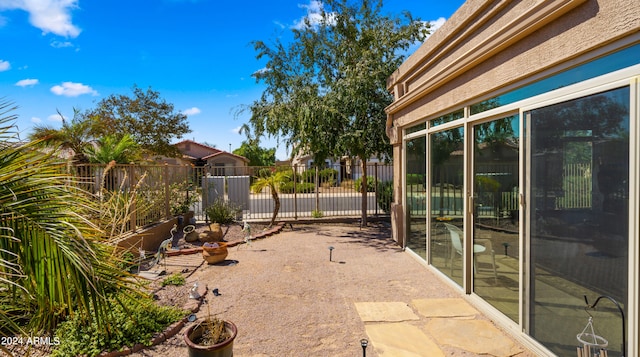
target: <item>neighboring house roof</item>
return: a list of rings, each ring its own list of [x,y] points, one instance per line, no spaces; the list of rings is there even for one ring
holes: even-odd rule
[[[221,156],[229,156],[241,160],[245,162],[249,162],[249,160],[242,156],[231,153],[203,144],[197,142],[192,140],[184,140],[175,144],[174,144],[183,155],[183,159],[199,160],[197,159],[206,160]],[[189,149],[185,148],[189,145]]]
[[[202,159],[206,160],[217,157],[224,156],[230,156],[234,158],[239,159],[245,162],[249,162],[250,161],[246,158],[242,156],[223,151],[220,151],[204,157]]]

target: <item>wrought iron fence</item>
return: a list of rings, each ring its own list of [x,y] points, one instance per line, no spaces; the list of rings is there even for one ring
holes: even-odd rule
[[[128,226],[133,230],[191,210],[197,220],[208,221],[207,210],[214,205],[224,205],[233,210],[237,220],[265,220],[271,218],[275,205],[274,195],[268,187],[257,192],[251,191],[259,179],[267,180],[277,172],[283,172],[276,191],[280,204],[278,219],[294,219],[360,215],[362,204],[362,173],[360,167],[337,166],[321,168],[298,166],[249,167],[219,166],[196,167],[189,165],[116,165],[107,169],[105,165],[93,164],[74,165],[69,169],[77,178],[78,184],[91,193],[98,199],[102,199],[106,194],[127,197],[134,194]],[[366,202],[368,215],[387,215],[393,196],[392,188],[393,172],[392,165],[372,164],[367,166],[367,186]]]

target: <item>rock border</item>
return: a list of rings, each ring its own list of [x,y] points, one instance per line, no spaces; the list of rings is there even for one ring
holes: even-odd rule
[[[252,236],[251,240],[262,239],[273,235],[281,232],[285,225],[285,222],[275,224],[272,228],[264,230],[259,233]],[[202,252],[202,247],[195,248],[189,248],[177,250],[170,250],[167,252],[167,256],[174,256],[194,254]],[[245,244],[245,241],[237,241],[233,242],[227,242],[227,247],[229,248],[234,247],[241,244]]]

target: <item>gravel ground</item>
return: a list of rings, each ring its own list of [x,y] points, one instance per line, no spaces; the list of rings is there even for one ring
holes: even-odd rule
[[[420,263],[403,252],[390,238],[390,226],[379,223],[363,229],[355,225],[294,225],[292,230],[288,225],[280,234],[231,248],[226,263],[218,265],[203,265],[187,278],[187,287],[196,283],[207,284],[209,288],[208,301],[196,316],[203,319],[208,313],[233,322],[238,326],[238,335],[234,343],[234,356],[247,357],[316,356],[358,356],[363,355],[359,340],[366,337],[365,328],[353,303],[368,301],[374,302],[395,301],[410,303],[412,299],[460,297],[458,293],[430,274]],[[161,344],[132,355],[137,356],[186,356],[188,352],[183,339],[184,328],[180,333]],[[473,356],[468,352],[449,347],[442,347],[447,356]],[[379,356],[371,345],[366,352],[369,357]],[[215,297],[211,292],[216,287],[221,295]],[[334,247],[330,259],[329,246]]]
[[[414,299],[427,298],[453,298],[461,295],[427,271],[422,264],[401,250],[390,238],[390,227],[383,223],[374,223],[362,229],[356,224],[289,225],[279,234],[230,248],[226,262],[215,266],[204,264],[197,269],[185,272],[187,283],[181,287],[168,286],[157,291],[160,303],[182,306],[187,299],[189,289],[195,282],[208,285],[207,301],[196,315],[203,319],[209,313],[234,322],[238,329],[238,335],[234,342],[234,357],[253,357],[362,356],[361,338],[366,338],[365,327],[356,310],[354,303],[394,301],[409,303]],[[183,337],[186,326],[179,333],[160,344],[135,353],[130,356],[187,356],[188,352]],[[238,225],[226,228],[225,241],[244,241],[244,233]],[[468,352],[447,346],[441,346],[446,356],[476,356]],[[374,346],[368,346],[366,356],[378,357]],[[47,356],[46,351],[38,351],[35,356]],[[526,351],[517,357],[534,356]],[[216,296],[210,291],[218,288],[220,295]],[[253,232],[260,231],[262,227],[255,225]],[[185,242],[177,237],[179,246]],[[334,248],[330,258],[329,246]],[[207,229],[199,225],[198,230]]]

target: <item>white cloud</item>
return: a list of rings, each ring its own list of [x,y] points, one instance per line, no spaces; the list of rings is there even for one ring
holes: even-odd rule
[[[433,20],[429,21],[430,25],[431,25],[430,29],[430,33],[432,34],[438,29],[446,22],[446,18],[442,17],[441,17],[436,20]]]
[[[77,8],[77,4],[78,0],[10,0],[8,1],[0,1],[0,10],[19,9],[29,13],[29,22],[34,26],[40,29],[45,33],[53,33],[57,35],[75,38],[80,34],[81,30],[71,22],[71,10]]]
[[[2,60],[0,60],[0,72],[9,70],[11,66],[10,67],[10,62]]]
[[[31,120],[32,123],[38,124],[42,123],[42,120],[40,118],[36,117],[32,117]]]
[[[67,41],[53,41],[50,43],[51,47],[57,48],[61,48],[74,47],[74,46],[71,42]]]
[[[196,115],[201,113],[201,111],[200,109],[196,107],[193,107],[183,111],[182,113],[185,115],[189,116]]]
[[[57,85],[50,88],[51,92],[55,94],[70,97],[76,97],[85,94],[90,94],[94,96],[98,96],[98,92],[93,89],[89,86],[79,83],[67,82],[63,82],[62,85]]]
[[[308,26],[314,28],[321,24],[324,20],[323,19],[324,6],[322,1],[314,0],[310,0],[309,4],[298,4],[298,8],[299,7],[307,10],[307,15],[302,17],[298,20],[294,20],[294,24],[292,26],[293,29],[303,29]],[[326,13],[328,25],[335,23],[334,18],[335,14],[331,13]]]
[[[241,130],[242,130],[242,126],[238,126],[238,127],[232,129],[231,132],[235,134],[240,134]]]
[[[58,122],[62,122],[63,116],[65,120],[66,119],[66,115],[65,117],[63,113],[62,116],[60,114],[56,113],[57,114],[53,114],[49,115],[47,119],[50,121]]]
[[[39,80],[37,79],[24,79],[19,81],[14,85],[22,87],[33,86],[39,83]]]

